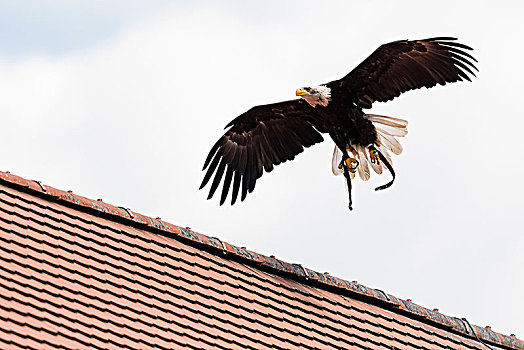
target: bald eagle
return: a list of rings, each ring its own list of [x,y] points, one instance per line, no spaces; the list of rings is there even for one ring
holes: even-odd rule
[[[235,203],[241,189],[241,201],[254,190],[256,182],[264,172],[271,172],[274,166],[292,159],[306,148],[323,141],[322,133],[329,134],[335,144],[332,162],[332,169],[335,175],[344,174],[349,194],[349,209],[352,210],[351,181],[357,172],[364,181],[370,178],[370,167],[379,175],[386,169],[393,175],[391,181],[375,189],[380,190],[390,187],[395,179],[390,153],[401,154],[402,148],[396,138],[407,135],[407,120],[365,113],[362,109],[369,109],[375,101],[386,102],[410,90],[465,80],[472,81],[468,75],[475,76],[473,70],[478,71],[473,62],[478,62],[466,50],[473,50],[467,46],[456,42],[457,38],[438,37],[421,40],[401,40],[382,45],[347,75],[341,79],[317,86],[305,87],[296,90],[298,99],[253,107],[233,120],[225,127],[229,130],[212,146],[202,170],[208,169],[199,188],[204,188],[215,173],[207,199],[213,196],[220,183],[224,177],[220,205],[224,203],[232,183],[231,205]]]

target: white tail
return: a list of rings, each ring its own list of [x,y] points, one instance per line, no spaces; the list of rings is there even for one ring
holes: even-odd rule
[[[392,160],[388,150],[397,155],[402,152],[402,147],[395,137],[403,137],[408,133],[407,128],[408,122],[402,119],[384,116],[370,114],[366,114],[365,118],[371,121],[375,127],[378,138],[377,142],[374,146],[381,152],[392,166]],[[369,147],[357,146],[348,143],[347,152],[359,161],[358,172],[361,179],[365,181],[370,178],[370,166],[377,174],[381,174],[386,167],[382,161],[380,164],[372,163],[370,158]],[[332,170],[335,175],[341,175],[344,170],[338,166],[342,160],[342,153],[336,145],[335,147],[332,160]],[[351,172],[351,178],[354,178],[355,174]]]

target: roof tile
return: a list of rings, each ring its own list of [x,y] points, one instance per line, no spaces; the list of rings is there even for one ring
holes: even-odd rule
[[[473,332],[463,321],[371,288],[254,252],[202,234],[101,201],[96,201],[0,171],[0,347],[27,348],[51,347],[56,348],[145,348],[274,348],[280,349],[303,348],[420,349],[486,349],[479,339],[495,348],[524,349],[522,341],[473,325]]]

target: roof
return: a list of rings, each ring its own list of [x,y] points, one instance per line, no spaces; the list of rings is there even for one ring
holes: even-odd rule
[[[410,349],[524,349],[524,343],[513,336],[506,336],[455,317],[450,317],[375,289],[256,253],[166,222],[96,200],[89,199],[4,172],[0,172],[0,348],[139,348],[290,349],[297,348]]]

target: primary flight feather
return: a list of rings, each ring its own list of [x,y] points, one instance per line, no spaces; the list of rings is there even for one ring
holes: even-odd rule
[[[407,134],[407,121],[401,119],[364,113],[363,109],[369,109],[375,101],[383,102],[391,100],[406,91],[464,80],[472,81],[469,75],[475,76],[473,69],[478,71],[473,62],[478,62],[467,51],[470,47],[456,42],[457,38],[440,37],[421,40],[402,40],[382,45],[345,77],[322,85],[297,89],[296,94],[300,99],[253,107],[230,122],[227,126],[228,130],[214,145],[206,158],[203,171],[208,168],[201,185],[201,190],[213,178],[208,198],[213,197],[223,178],[220,206],[224,203],[231,188],[231,204],[235,203],[239,194],[241,200],[254,190],[256,182],[265,171],[270,172],[274,166],[292,159],[306,148],[323,141],[322,133],[327,133],[336,144],[333,156],[333,172],[337,175],[343,173],[348,186],[349,198],[349,208],[352,210],[351,181],[357,171],[364,181],[370,178],[370,167],[379,175],[385,167],[392,175],[393,179],[388,183],[375,189],[380,190],[391,186],[395,178],[390,153],[398,154],[403,150],[396,138]]]

